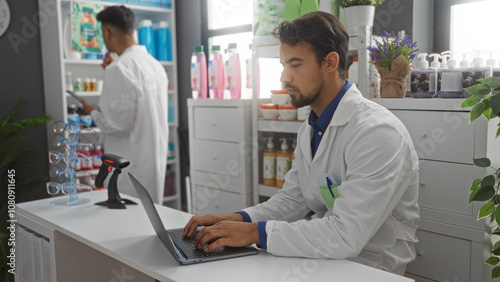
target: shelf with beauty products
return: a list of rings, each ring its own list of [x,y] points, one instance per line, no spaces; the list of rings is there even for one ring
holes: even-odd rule
[[[170,8],[155,6],[138,5],[139,1],[124,3],[114,1],[58,0],[50,0],[56,8],[57,15],[48,18],[47,22],[40,27],[43,63],[45,103],[47,108],[47,112],[57,120],[68,121],[68,106],[73,105],[77,108],[80,104],[77,99],[67,94],[65,90],[84,89],[85,79],[90,79],[91,83],[96,83],[97,88],[89,88],[97,91],[76,91],[75,94],[94,104],[98,104],[100,99],[104,73],[101,66],[104,54],[96,54],[88,56],[83,53],[72,52],[68,55],[66,49],[67,45],[71,46],[71,33],[68,33],[70,25],[68,21],[72,16],[73,8],[77,5],[81,7],[86,6],[92,6],[96,8],[95,13],[100,9],[115,5],[124,5],[134,11],[136,21],[135,28],[139,30],[141,21],[148,19],[154,24],[167,21],[171,37],[171,61],[159,60],[166,70],[169,80],[168,99],[169,117],[168,123],[170,136],[169,145],[169,156],[174,155],[176,159],[168,160],[167,169],[170,179],[169,184],[175,187],[164,187],[171,195],[166,196],[164,204],[174,208],[181,207],[179,148],[179,141],[177,133],[178,123],[178,99],[179,94],[177,88],[176,35],[176,24],[175,1],[158,1],[163,4],[170,2]],[[99,134],[97,145],[102,145],[104,140],[102,131],[97,127],[83,127],[81,138],[88,139],[90,134]],[[40,7],[47,6],[46,0],[39,0]],[[49,128],[48,133],[48,140],[50,141],[54,133]],[[76,82],[81,80],[80,88],[74,88]],[[49,145],[49,151],[54,149]]]

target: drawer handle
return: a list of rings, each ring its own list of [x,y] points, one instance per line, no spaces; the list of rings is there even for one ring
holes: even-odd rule
[[[221,206],[219,204],[215,204],[214,206],[215,208],[219,208]]]
[[[422,133],[421,135],[423,139],[424,138],[427,137],[426,133]]]
[[[420,184],[420,186],[425,186],[426,184],[426,183],[422,181],[418,184]]]
[[[417,251],[417,256],[421,257],[422,255],[423,257],[424,253],[423,251],[419,251],[418,253]]]
[[[213,160],[217,160],[218,158],[217,154],[213,154],[212,157]]]
[[[218,123],[215,121],[214,121],[211,123],[213,127],[217,126]]]

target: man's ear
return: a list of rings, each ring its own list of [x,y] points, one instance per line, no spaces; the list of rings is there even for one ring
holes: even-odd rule
[[[339,63],[339,56],[337,52],[333,52],[332,50],[325,58],[326,64],[326,68],[328,72],[332,72],[336,70],[337,70]]]
[[[102,27],[103,29],[103,36],[105,36],[107,40],[109,40],[113,34],[113,33],[112,29],[108,26],[104,26]]]

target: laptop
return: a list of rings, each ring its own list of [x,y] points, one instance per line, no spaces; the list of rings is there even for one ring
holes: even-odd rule
[[[258,250],[255,248],[250,246],[244,247],[222,247],[207,253],[202,250],[195,247],[194,245],[195,237],[202,229],[200,226],[191,237],[187,238],[182,236],[183,232],[183,228],[172,229],[166,230],[155,207],[151,197],[145,188],[135,177],[128,173],[134,187],[140,199],[150,221],[157,235],[168,250],[180,265],[185,265],[231,258],[257,254]]]

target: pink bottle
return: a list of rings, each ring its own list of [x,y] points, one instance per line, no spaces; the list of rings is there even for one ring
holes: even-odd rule
[[[224,67],[222,55],[220,53],[220,46],[214,45],[212,47],[212,51],[210,55],[208,66],[208,83],[209,95],[211,99],[224,99]]]
[[[238,44],[230,42],[228,50],[228,57],[226,63],[225,74],[226,78],[225,85],[227,90],[229,90],[231,100],[232,99],[241,99],[241,72],[240,59],[236,49]]]
[[[93,154],[93,167],[94,169],[98,169],[101,167],[102,163],[101,159],[103,154],[104,154],[104,151],[101,145],[97,145]]]
[[[195,46],[193,54],[191,60],[191,83],[192,93],[193,99],[203,99],[207,98],[207,64],[205,55],[203,51],[203,46]]]

